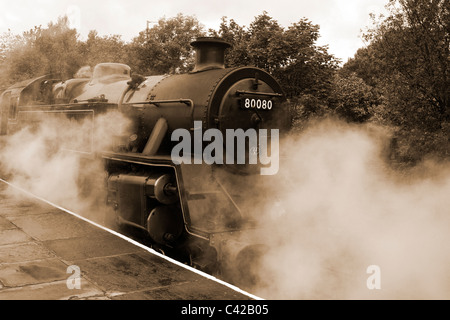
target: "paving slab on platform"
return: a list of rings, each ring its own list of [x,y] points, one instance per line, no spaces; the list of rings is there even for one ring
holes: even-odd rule
[[[0,181],[0,300],[45,300],[68,299],[110,299],[169,300],[174,299],[205,300],[233,300],[237,299],[248,300],[249,296],[164,259],[111,233],[28,195]],[[76,278],[78,269],[81,277]]]

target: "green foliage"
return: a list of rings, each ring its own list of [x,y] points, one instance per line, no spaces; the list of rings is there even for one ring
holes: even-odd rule
[[[325,98],[330,90],[331,80],[339,62],[335,57],[327,52],[327,48],[314,45],[319,36],[319,26],[313,24],[305,18],[287,28],[282,27],[264,11],[262,15],[257,16],[247,29],[238,25],[233,19],[229,21],[224,17],[218,31],[210,30],[211,35],[221,37],[232,44],[232,48],[227,52],[226,65],[231,66],[252,65],[266,70],[279,80],[288,97],[292,98],[307,94],[315,95],[320,98]]]
[[[53,74],[64,79],[72,77],[81,66],[88,65],[92,67],[101,62],[118,62],[130,65],[134,72],[149,74],[184,72],[190,70],[194,64],[193,51],[189,43],[196,37],[203,35],[202,27],[196,18],[180,14],[173,18],[162,19],[151,29],[143,31],[129,43],[125,43],[119,35],[99,36],[95,30],[90,32],[86,41],[80,41],[76,30],[68,27],[68,17],[60,17],[56,23],[50,22],[46,28],[39,26],[24,33],[20,36],[8,32],[0,35],[0,87],[6,87],[16,82],[46,74]]]
[[[249,40],[249,35],[247,30],[243,26],[239,26],[232,18],[229,22],[227,17],[223,17],[218,31],[213,30],[209,30],[210,35],[223,38],[223,39],[231,44],[233,47],[226,52],[225,61],[226,66],[241,66],[250,64],[250,60],[248,54],[247,47],[247,43]]]
[[[310,122],[316,120],[331,116],[333,116],[326,102],[320,99],[313,95],[309,94],[305,94],[298,97],[290,99],[289,104],[290,116],[292,120],[292,131],[296,132],[296,131],[300,132],[304,130],[308,126]]]
[[[16,82],[34,77],[38,74],[43,74],[47,73],[44,66],[48,61],[41,53],[37,53],[30,44],[21,41],[12,48],[5,54],[5,58],[2,64],[2,83],[5,85],[9,85]]]
[[[318,46],[319,26],[304,18],[286,27],[282,26],[265,12],[255,17],[247,28],[224,16],[218,30],[209,30],[209,35],[221,37],[232,44],[232,48],[226,51],[225,64],[229,67],[251,65],[267,70],[279,81],[290,101],[294,128],[301,130],[309,120],[330,116],[337,116],[349,122],[361,123],[369,121],[391,127],[393,133],[392,158],[414,162],[427,155],[450,156],[449,56],[450,44],[450,3],[444,0],[389,0],[388,7],[390,14],[386,17],[372,17],[373,25],[363,36],[369,45],[361,49],[340,69],[339,60],[329,53],[327,46]],[[67,17],[59,18],[56,23],[49,23],[46,28],[39,26],[19,36],[7,32],[0,35],[0,87],[48,73],[58,74],[64,78],[70,78],[81,66],[88,65],[92,66],[101,62],[120,62],[130,65],[133,72],[147,75],[169,73],[183,73],[191,70],[194,63],[193,50],[189,43],[197,37],[206,35],[203,27],[195,17],[179,14],[175,17],[160,19],[157,24],[141,32],[129,43],[124,42],[119,35],[99,36],[96,31],[91,31],[86,41],[80,41],[76,30],[69,28]]]
[[[135,37],[130,46],[130,55],[134,57],[130,65],[136,69],[139,73],[150,74],[179,73],[190,71],[193,67],[194,62],[193,51],[189,43],[197,37],[204,35],[203,27],[195,17],[178,14],[176,17],[167,19],[165,18],[160,19],[156,25],[145,31],[140,32],[139,36]]]
[[[100,37],[96,31],[93,30],[89,32],[87,40],[84,42],[80,43],[80,54],[84,57],[83,60],[87,65],[94,66],[99,63],[108,62],[127,63],[129,59],[126,45],[124,41],[122,40],[120,35],[109,35]]]
[[[71,77],[78,67],[79,58],[77,54],[78,40],[77,30],[68,28],[68,21],[67,17],[59,18],[56,23],[50,22],[46,29],[39,27],[32,30],[24,35],[29,46],[29,50],[37,52],[37,55],[41,61],[41,67],[43,71],[53,74],[58,74],[64,77]]]
[[[12,34],[12,33],[9,29],[8,32],[4,32],[0,37],[0,63],[2,63],[7,59],[10,54],[10,51],[14,48],[20,45],[22,45],[23,40],[20,36]]]
[[[450,122],[450,80],[449,76],[450,48],[450,2],[443,0],[390,0],[387,7],[390,11],[389,17],[373,17],[373,27],[366,32],[364,36],[369,45],[359,50],[355,56],[343,67],[342,74],[347,75],[353,72],[381,93],[382,107],[377,109],[377,119],[384,124],[395,127],[396,152],[399,159],[415,162],[427,155],[437,155],[441,157],[448,157],[450,144],[448,126]]]
[[[334,77],[332,89],[329,98],[329,105],[337,115],[351,122],[365,122],[373,115],[375,106],[378,105],[378,99],[377,95],[372,87],[368,85],[360,78],[354,74],[344,77],[337,73]]]
[[[9,35],[3,36],[3,44],[9,40],[9,43],[2,48],[2,64],[1,68],[4,72],[2,75],[2,82],[4,85],[46,74],[52,74],[67,78],[71,77],[79,66],[81,58],[78,54],[78,35],[75,30],[68,27],[68,23],[67,16],[59,19],[56,23],[50,22],[47,28],[37,27],[26,32],[21,36],[12,37]]]
[[[417,98],[438,111],[444,117],[449,117],[450,99],[450,93],[448,89],[450,85],[449,71],[450,41],[449,33],[450,23],[450,5],[448,1],[442,0],[437,1],[425,0],[391,0],[389,3],[392,14],[374,30],[368,32],[366,38],[371,39],[375,50],[382,52],[381,61],[384,70],[391,70],[387,75],[393,77],[396,83],[407,87]]]

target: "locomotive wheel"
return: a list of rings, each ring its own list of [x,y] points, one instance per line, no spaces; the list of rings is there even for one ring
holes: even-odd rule
[[[250,245],[241,250],[236,257],[234,267],[233,277],[235,282],[240,286],[246,288],[250,288],[254,287],[262,282],[263,280],[261,276],[262,274],[262,262],[263,256],[268,252],[268,247],[264,245],[259,244],[255,245]]]

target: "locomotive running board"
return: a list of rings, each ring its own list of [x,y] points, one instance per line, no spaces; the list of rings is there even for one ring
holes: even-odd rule
[[[151,167],[162,167],[171,168],[174,170],[178,188],[178,195],[181,203],[181,207],[185,229],[188,234],[207,241],[210,242],[210,233],[199,231],[201,230],[195,230],[191,226],[191,222],[184,187],[183,179],[180,166],[173,163],[170,156],[145,156],[141,154],[133,153],[122,153],[102,152],[100,155],[105,162],[109,161],[114,162],[125,163],[138,166]],[[106,168],[107,172],[108,168]]]

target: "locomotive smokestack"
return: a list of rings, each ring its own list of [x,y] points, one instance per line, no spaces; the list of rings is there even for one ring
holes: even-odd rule
[[[225,68],[224,62],[225,60],[225,50],[231,46],[229,43],[219,38],[211,37],[200,37],[195,40],[190,44],[195,48],[196,54],[196,63],[194,68],[192,72],[197,72],[212,69],[221,68]]]

